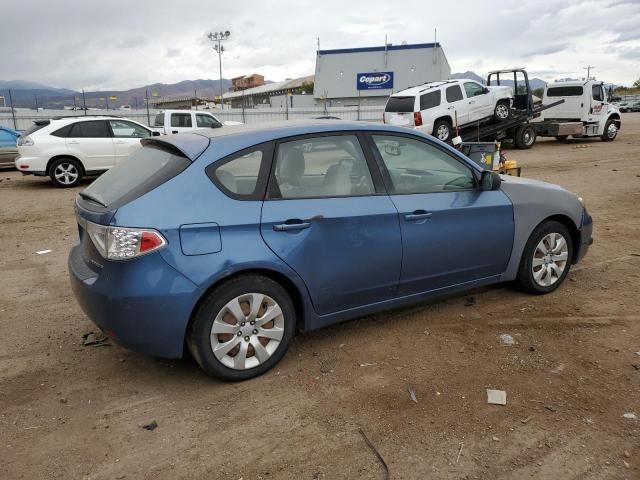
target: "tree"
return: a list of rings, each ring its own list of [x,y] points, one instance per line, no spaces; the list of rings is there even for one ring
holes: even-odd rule
[[[633,88],[640,88],[640,79],[639,79],[635,81],[633,85]]]

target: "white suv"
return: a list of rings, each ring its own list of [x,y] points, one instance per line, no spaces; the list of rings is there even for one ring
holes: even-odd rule
[[[54,184],[60,187],[71,187],[77,185],[83,177],[100,174],[126,158],[134,151],[141,147],[140,139],[160,134],[153,132],[147,127],[137,122],[117,117],[95,116],[57,118],[37,121],[17,139],[18,155],[15,161],[16,168],[24,174],[30,174],[40,176],[49,176]]]
[[[409,88],[390,96],[385,107],[384,123],[410,127],[432,135],[443,141],[449,141],[453,136],[455,126],[461,127],[473,123],[493,118],[499,122],[509,119],[513,98],[512,88],[507,86],[496,86],[486,87],[473,80],[465,79],[452,80],[426,83],[422,85]]]

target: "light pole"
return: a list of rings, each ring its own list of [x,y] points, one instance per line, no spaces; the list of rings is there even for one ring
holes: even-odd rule
[[[208,38],[214,43],[213,48],[218,54],[219,60],[219,71],[220,79],[219,83],[220,89],[220,93],[221,107],[224,107],[222,82],[222,66],[221,55],[225,50],[221,42],[229,38],[231,32],[227,30],[223,32],[221,31],[208,34]]]

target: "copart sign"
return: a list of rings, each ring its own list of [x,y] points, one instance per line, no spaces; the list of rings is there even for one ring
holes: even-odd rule
[[[371,72],[369,73],[357,73],[357,89],[360,90],[383,89],[393,89],[393,72]]]

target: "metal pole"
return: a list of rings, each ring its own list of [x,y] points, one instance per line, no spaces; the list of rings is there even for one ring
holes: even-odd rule
[[[245,114],[245,99],[244,94],[243,92],[241,97],[242,113],[242,119],[243,123],[246,123]]]
[[[37,95],[34,95],[35,99],[35,109],[37,113],[38,110],[38,102]]]
[[[11,90],[9,88],[8,92],[9,94],[10,104],[12,115],[14,127],[14,130],[17,130],[17,124],[16,120],[14,107],[13,103]]]
[[[195,110],[198,110],[198,104],[197,91],[198,90],[194,89],[195,101]]]
[[[285,91],[285,96],[286,114],[286,120],[289,120],[289,100],[288,91]]]
[[[220,94],[221,108],[224,109],[223,91],[222,82],[222,66],[221,57],[222,51],[221,38],[218,38],[218,45],[219,67],[219,79],[220,77],[219,84]]]
[[[145,92],[146,106],[147,118],[148,122],[148,126],[151,126],[149,108],[148,89],[146,89]]]
[[[84,114],[86,117],[87,113],[86,102],[85,93],[84,89],[82,89],[83,104]]]
[[[361,118],[360,115],[360,108],[361,96],[361,92],[362,91],[358,90],[358,98],[357,115],[357,119],[359,122]]]

